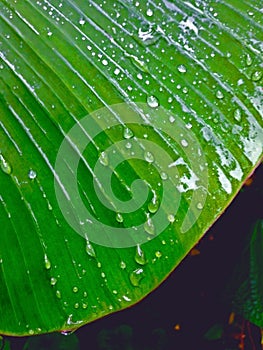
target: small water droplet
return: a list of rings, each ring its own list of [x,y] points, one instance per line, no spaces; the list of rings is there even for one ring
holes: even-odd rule
[[[44,261],[45,267],[48,271],[51,267],[51,263],[48,258],[46,254],[44,256]]]
[[[31,329],[28,331],[29,335],[33,335],[35,333],[34,330]]]
[[[156,251],[155,254],[156,257],[159,258],[163,255],[162,254],[160,251]]]
[[[58,280],[54,277],[51,277],[50,282],[50,283],[52,286],[56,285],[57,281]]]
[[[95,251],[93,247],[89,241],[88,239],[86,242],[86,252],[89,256],[94,257],[96,257],[96,255]]]
[[[99,160],[102,165],[107,166],[108,166],[109,162],[108,156],[106,152],[103,151],[103,153],[102,151],[99,157]]]
[[[173,214],[169,214],[167,217],[168,221],[171,223],[173,223],[175,220],[175,218]]]
[[[154,162],[154,157],[152,153],[148,151],[147,150],[144,154],[144,158],[147,162],[152,163]]]
[[[152,96],[148,96],[147,99],[147,103],[149,107],[153,108],[157,108],[159,105],[159,101],[156,96],[150,95]]]
[[[78,292],[78,287],[74,286],[72,289],[73,292],[76,293]]]
[[[28,175],[29,179],[33,180],[34,179],[37,177],[37,173],[33,170],[31,169],[28,173]]]
[[[68,336],[72,334],[73,332],[74,334],[74,330],[63,330],[65,331],[61,331],[60,334],[66,336]]]
[[[253,62],[252,58],[251,58],[250,54],[247,54],[246,57],[246,64],[247,66],[251,66]]]
[[[103,65],[106,66],[108,65],[108,61],[105,59],[103,59],[102,62]]]
[[[75,303],[74,306],[75,309],[78,309],[79,307],[79,303]]]
[[[241,120],[241,110],[237,108],[234,112],[234,117],[239,123]]]
[[[120,223],[124,222],[123,221],[123,216],[119,213],[117,213],[116,216],[116,221]]]
[[[188,88],[186,87],[185,86],[182,90],[183,93],[187,94],[188,92]]]
[[[161,172],[160,176],[161,174],[161,177],[162,180],[167,180],[168,178],[168,177],[167,173],[163,172]]]
[[[138,287],[142,278],[145,276],[143,276],[143,272],[144,272],[142,268],[139,268],[135,270],[130,274],[129,278],[130,276],[130,280],[132,284],[132,285]]]
[[[3,156],[0,152],[0,164],[1,170],[5,173],[9,175],[11,174],[12,170],[11,166]]]
[[[120,268],[124,270],[125,268],[126,270],[126,263],[123,261],[121,261],[120,264]]]
[[[203,209],[203,204],[199,202],[198,204],[197,202],[197,207],[199,210]]]
[[[186,73],[187,72],[187,68],[182,64],[177,67],[177,68],[180,73]]]
[[[146,15],[150,17],[153,16],[153,13],[152,9],[147,9],[146,14]]]
[[[124,132],[123,135],[125,139],[129,139],[133,137],[134,135],[132,131],[133,130],[131,130],[128,128],[124,128]]]
[[[87,303],[82,303],[82,307],[83,309],[87,309],[88,305]]]
[[[217,89],[216,96],[218,99],[223,99],[224,97],[224,93],[223,95],[222,91],[218,90]]]
[[[153,223],[151,218],[149,216],[147,220],[144,224],[144,229],[148,234],[153,235],[155,234],[155,227]]]
[[[144,253],[139,244],[138,243],[136,247],[135,260],[136,262],[141,265],[145,265],[147,263]]]
[[[84,25],[85,23],[85,21],[82,17],[79,21],[80,26],[81,25]]]
[[[252,81],[257,82],[255,81],[259,81],[262,77],[263,75],[263,72],[258,70],[254,72],[253,72],[251,76]]]
[[[56,297],[59,299],[61,299],[61,293],[58,289],[56,292]]]
[[[114,74],[117,75],[120,73],[120,69],[118,68],[117,67],[114,71]]]
[[[181,142],[181,143],[183,147],[187,147],[188,145],[188,143],[184,138]]]
[[[151,202],[148,203],[148,209],[151,213],[155,213],[158,209],[159,207],[159,203],[156,196],[154,196],[151,201]]]

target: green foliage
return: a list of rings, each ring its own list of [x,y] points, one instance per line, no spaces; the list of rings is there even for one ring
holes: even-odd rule
[[[261,4],[260,0],[254,0],[246,3],[229,0],[215,1],[141,2],[130,1],[118,2],[111,0],[107,2],[77,0],[51,1],[34,1],[0,0],[2,43],[1,53],[0,190],[0,214],[1,232],[0,255],[0,329],[2,334],[29,335],[61,330],[70,330],[138,302],[160,284],[178,264],[231,202],[247,177],[260,161],[262,154],[263,135],[262,128],[262,13],[256,10]],[[85,131],[87,140],[97,127],[99,131],[84,152],[76,170],[69,161],[63,170],[77,173],[76,187],[90,214],[104,225],[101,231],[107,235],[107,227],[121,228],[124,234],[135,225],[144,224],[143,236],[149,240],[143,244],[119,248],[94,243],[95,224],[90,224],[82,236],[77,234],[61,211],[54,187],[54,180],[63,188],[66,184],[59,181],[64,172],[57,173],[56,160],[62,142],[74,126],[79,126],[84,119],[87,123]],[[98,180],[100,198],[93,188],[93,171],[97,163],[104,166],[101,176],[112,170],[112,190],[119,201],[128,202],[132,197],[132,183],[141,178],[148,189],[147,201],[135,212],[119,212],[100,204],[101,197],[107,201],[104,184]],[[118,166],[112,169],[112,152],[107,155],[107,148],[124,140],[126,152]],[[66,153],[76,159],[84,137],[76,135]],[[158,222],[153,226],[152,221],[159,208],[168,224],[158,231]],[[76,211],[77,198],[67,201],[66,191],[62,196],[76,215],[77,226],[84,224]],[[156,151],[153,155],[143,146],[146,141],[156,144]],[[170,166],[162,164],[163,154],[171,160]],[[173,184],[172,191],[165,191],[166,183]],[[124,114],[115,105],[125,104]],[[254,254],[251,263],[256,264],[259,256]],[[130,125],[127,110],[134,116]],[[137,110],[138,106],[144,110],[143,118]],[[133,158],[130,144],[138,159]],[[115,241],[111,235],[107,242]],[[102,106],[104,119],[100,117]],[[123,154],[117,149],[114,154]]]

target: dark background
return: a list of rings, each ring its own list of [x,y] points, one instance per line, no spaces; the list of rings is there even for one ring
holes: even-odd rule
[[[252,176],[252,184],[244,186],[238,195],[226,211],[207,233],[192,253],[188,255],[164,283],[138,304],[126,310],[113,314],[83,327],[67,338],[78,336],[80,350],[88,349],[97,350],[194,350],[238,350],[243,331],[245,350],[260,350],[260,333],[258,328],[236,316],[234,325],[229,325],[228,322],[231,311],[231,296],[226,291],[231,281],[233,270],[244,250],[244,244],[256,220],[262,218],[263,196],[263,166],[261,165]],[[223,335],[217,340],[209,340],[204,337],[205,333],[215,324],[219,324],[223,331]],[[11,350],[22,350],[25,343],[30,338],[8,338],[11,342]],[[39,350],[43,349],[39,346]]]

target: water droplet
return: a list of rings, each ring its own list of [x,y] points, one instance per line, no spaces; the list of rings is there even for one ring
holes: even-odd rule
[[[123,216],[119,213],[117,213],[116,216],[116,221],[120,223],[124,222],[123,221]]]
[[[259,81],[262,77],[263,75],[263,72],[261,71],[256,71],[252,73],[251,77],[252,81],[257,82],[255,81]]]
[[[147,220],[144,224],[144,229],[148,234],[153,235],[155,234],[155,228],[151,218],[149,216]]]
[[[33,180],[34,179],[37,177],[37,173],[33,170],[31,169],[28,173],[28,175],[29,179]]]
[[[124,132],[123,135],[125,139],[129,139],[133,137],[134,135],[132,131],[133,130],[131,130],[128,128],[124,128]]]
[[[167,217],[168,221],[171,223],[173,223],[175,220],[175,218],[173,214],[169,214]]]
[[[145,265],[147,263],[144,253],[139,244],[138,243],[136,247],[135,260],[136,262],[141,265]]]
[[[160,251],[156,251],[155,254],[156,257],[159,258],[163,255],[162,254]]]
[[[187,147],[188,145],[188,143],[184,138],[181,142],[181,143],[183,147]]]
[[[57,281],[58,280],[54,277],[51,277],[50,282],[50,283],[52,286],[56,285]]]
[[[152,96],[148,96],[147,99],[147,103],[149,107],[153,108],[157,108],[159,105],[159,101],[155,96],[151,95]]]
[[[103,65],[106,66],[108,65],[108,61],[105,59],[103,59],[102,62]]]
[[[87,303],[82,303],[82,307],[83,309],[87,309],[88,305]]]
[[[234,117],[238,122],[241,121],[241,110],[240,109],[236,109],[234,112]]]
[[[167,180],[168,178],[168,177],[167,173],[163,172],[162,171],[160,175],[162,180]]]
[[[139,69],[139,70],[144,72],[147,73],[148,73],[148,69],[147,66],[144,61],[141,60],[136,57],[137,56],[132,55],[128,55],[128,56],[130,59],[133,65]]]
[[[203,209],[203,204],[199,202],[197,205],[197,208],[201,210]]]
[[[56,292],[56,297],[59,299],[61,299],[61,293],[58,289]]]
[[[79,303],[75,303],[74,306],[75,309],[78,309],[79,307]]]
[[[74,286],[72,289],[73,292],[76,293],[78,292],[78,287]]]
[[[144,153],[144,158],[147,162],[152,163],[154,162],[154,157],[152,153],[148,151]]]
[[[130,274],[129,278],[130,276],[130,280],[132,284],[132,285],[138,287],[142,278],[144,277],[143,274],[143,269],[141,268],[139,268],[135,270]]]
[[[89,241],[87,239],[86,244],[86,252],[89,256],[94,257],[96,257],[96,254],[93,247]]]
[[[155,213],[158,209],[159,207],[159,203],[156,196],[154,196],[151,201],[151,202],[148,203],[148,209],[151,213]]]
[[[51,267],[51,263],[48,258],[46,254],[44,256],[44,261],[45,267],[48,271]]]
[[[102,165],[107,166],[108,166],[109,162],[108,156],[106,152],[103,151],[103,153],[102,151],[99,157],[99,160]]]
[[[33,335],[35,333],[34,330],[31,329],[27,332],[31,335]]]
[[[123,261],[121,261],[120,264],[120,268],[124,270],[125,268],[126,270],[126,263]]]
[[[247,66],[251,66],[253,62],[252,58],[251,58],[250,54],[247,54],[246,57],[246,64]]]
[[[153,15],[153,11],[151,9],[147,9],[146,14],[147,16],[151,17]]]
[[[177,68],[180,73],[186,73],[187,71],[186,67],[182,64],[177,67]]]
[[[222,91],[218,90],[217,89],[216,96],[218,99],[223,99],[224,97],[224,93],[223,95]]]
[[[118,68],[117,67],[114,71],[114,74],[117,75],[120,73],[120,69]]]
[[[85,23],[85,21],[82,17],[79,21],[80,26],[81,25],[84,25]]]
[[[1,153],[0,154],[0,166],[2,171],[7,174],[10,175],[12,171],[11,165],[8,163]]]
[[[66,336],[68,336],[72,334],[73,332],[74,334],[74,330],[63,330],[65,331],[61,331],[60,334]]]

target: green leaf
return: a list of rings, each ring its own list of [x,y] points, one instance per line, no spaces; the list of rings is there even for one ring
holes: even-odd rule
[[[233,304],[234,309],[242,315],[246,319],[263,329],[263,257],[262,253],[263,249],[263,220],[258,220],[254,225],[249,245],[244,254],[236,270],[236,274],[239,276],[239,282],[236,288]]]
[[[262,59],[263,23],[260,0],[242,2],[230,0],[212,1],[113,1],[55,0],[51,3],[45,0],[0,0],[2,38],[1,55],[0,202],[1,243],[0,248],[0,305],[1,309],[0,328],[2,334],[22,335],[72,329],[138,302],[163,281],[232,201],[247,177],[261,160],[263,139],[262,120]]]

